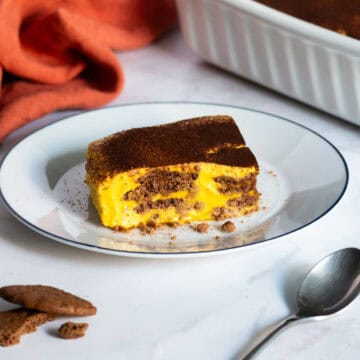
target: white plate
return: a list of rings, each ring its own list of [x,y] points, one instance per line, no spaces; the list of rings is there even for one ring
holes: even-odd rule
[[[275,239],[304,227],[326,214],[342,197],[348,182],[348,171],[345,161],[337,149],[324,138],[310,130],[290,121],[273,115],[242,108],[212,104],[184,103],[153,103],[149,104],[135,104],[105,108],[76,115],[51,124],[31,134],[14,147],[3,160],[0,172],[1,196],[6,206],[15,217],[32,229],[56,241],[94,251],[117,255],[159,257],[196,255],[222,252],[267,240]],[[101,225],[90,200],[88,188],[84,183],[84,164],[87,145],[92,141],[121,130],[170,122],[197,116],[227,114],[234,117],[249,147],[253,150],[260,164],[259,189],[262,194],[260,211],[239,219],[234,219],[236,230],[233,234],[224,234],[219,229],[221,223],[211,222],[211,230],[206,234],[199,234],[187,225],[175,229],[164,228],[151,235],[141,235],[136,229],[126,234],[116,232]]]

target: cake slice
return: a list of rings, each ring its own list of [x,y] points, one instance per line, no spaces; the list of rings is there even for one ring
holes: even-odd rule
[[[136,128],[114,134],[89,144],[87,153],[86,172],[86,182],[90,189],[91,197],[103,224],[116,230],[126,230],[136,227],[144,228],[148,227],[155,228],[165,224],[176,225],[205,220],[222,220],[226,218],[241,216],[257,210],[259,195],[256,186],[256,180],[259,168],[255,157],[247,146],[234,120],[229,116],[205,116],[159,126]]]

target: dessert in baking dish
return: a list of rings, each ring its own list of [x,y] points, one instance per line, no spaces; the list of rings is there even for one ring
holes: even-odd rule
[[[259,192],[256,187],[256,181],[259,170],[256,158],[247,146],[234,120],[228,116],[205,116],[158,126],[132,129],[116,133],[102,139],[90,143],[88,147],[86,167],[86,182],[90,188],[92,200],[104,225],[117,230],[126,230],[136,227],[156,227],[166,224],[172,225],[212,219],[218,220],[247,214],[258,209]]]
[[[360,39],[360,2],[357,0],[295,0],[256,0],[256,1],[301,19],[355,38]]]

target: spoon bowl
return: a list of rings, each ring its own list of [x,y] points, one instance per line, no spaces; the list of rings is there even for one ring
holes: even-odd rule
[[[335,252],[329,255],[312,268],[304,279],[298,291],[297,300],[298,311],[297,315],[302,317],[326,315],[334,313],[340,310],[353,301],[360,291],[360,249],[354,248],[347,248]]]
[[[297,295],[297,304],[298,310],[295,315],[291,315],[269,329],[241,358],[243,360],[251,359],[264,345],[269,340],[290,324],[298,320],[306,318],[328,315],[338,312],[353,301],[360,292],[360,249],[356,248],[345,248],[332,253],[323,259],[311,269],[305,277],[300,286]]]

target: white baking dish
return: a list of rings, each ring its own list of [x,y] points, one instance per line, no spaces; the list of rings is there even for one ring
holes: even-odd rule
[[[298,19],[250,0],[177,0],[180,21],[185,40],[194,51],[211,63],[325,111],[354,123],[360,126],[360,41],[345,36]]]

